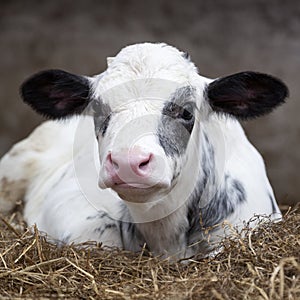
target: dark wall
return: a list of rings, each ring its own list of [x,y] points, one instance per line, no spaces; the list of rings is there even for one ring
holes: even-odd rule
[[[18,94],[19,85],[27,76],[42,69],[53,68],[61,68],[72,72],[91,75],[104,70],[106,66],[106,57],[115,55],[121,48],[129,44],[146,41],[164,41],[190,53],[193,61],[198,65],[200,73],[209,77],[215,77],[243,70],[253,70],[270,73],[283,79],[290,87],[290,98],[286,104],[270,115],[244,124],[249,137],[264,156],[272,184],[281,203],[290,203],[299,201],[300,181],[298,170],[300,159],[299,145],[300,141],[299,101],[300,91],[300,6],[298,1],[246,0],[236,0],[184,1],[180,0],[143,1],[139,0],[75,1],[62,0],[58,1],[7,1],[1,0],[0,6],[0,155],[7,151],[12,144],[29,133],[42,119],[22,103]]]

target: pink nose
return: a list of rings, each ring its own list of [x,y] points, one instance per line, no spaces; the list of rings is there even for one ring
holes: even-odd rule
[[[151,161],[153,157],[151,153],[143,151],[139,148],[134,148],[128,151],[112,152],[108,154],[106,161],[106,167],[109,174],[113,177],[117,176],[123,181],[127,182],[132,180],[136,177],[143,177],[145,178],[150,176],[151,172]]]

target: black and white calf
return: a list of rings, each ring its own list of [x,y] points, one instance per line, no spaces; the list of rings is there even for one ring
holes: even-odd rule
[[[146,243],[149,250],[155,254],[170,255],[180,258],[189,257],[197,253],[207,254],[210,250],[210,245],[218,241],[227,231],[220,225],[225,221],[235,226],[241,226],[256,214],[270,215],[274,218],[280,218],[280,213],[267,177],[262,158],[247,139],[238,121],[253,118],[268,113],[283,102],[289,93],[286,87],[280,80],[268,75],[254,72],[243,72],[212,80],[199,75],[195,66],[184,53],[169,45],[144,43],[126,47],[116,57],[108,59],[107,71],[93,77],[79,76],[59,70],[49,70],[34,75],[22,84],[21,93],[24,101],[39,113],[52,120],[43,123],[26,139],[17,144],[2,158],[0,166],[0,207],[2,212],[9,212],[20,197],[25,200],[24,216],[29,225],[36,223],[39,229],[48,233],[51,238],[68,243],[95,240],[107,245],[137,251]],[[207,228],[211,228],[207,236]]]

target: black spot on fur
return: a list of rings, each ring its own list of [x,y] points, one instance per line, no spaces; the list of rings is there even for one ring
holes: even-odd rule
[[[97,100],[92,103],[92,109],[94,117],[95,130],[96,134],[101,133],[102,136],[104,136],[108,127],[111,117],[112,112],[110,107],[108,104],[104,104],[101,100]]]
[[[108,213],[101,211],[97,212],[96,214],[86,217],[86,220],[90,220],[99,219],[108,218],[112,220],[113,220],[108,214]]]
[[[239,181],[228,176],[226,176],[225,182],[225,186],[221,190],[216,192],[215,196],[210,200],[206,206],[201,207],[201,201],[200,203],[201,195],[202,197],[200,188],[194,195],[190,203],[188,211],[189,229],[187,233],[188,239],[189,241],[191,237],[199,235],[197,234],[207,228],[210,228],[217,225],[221,225],[229,216],[233,214],[237,206],[246,201],[246,197],[245,190],[243,186]]]
[[[60,70],[46,70],[48,71],[43,71],[32,76],[23,83],[20,90],[23,100],[39,113],[48,118],[53,119],[58,119],[77,114],[81,114],[87,106],[89,102],[89,96],[90,90],[89,81],[85,77],[76,75]]]
[[[121,239],[124,247],[125,249],[129,249],[133,251],[138,251],[143,248],[144,244],[146,243],[145,239],[141,233],[138,229],[135,223],[129,222],[122,222],[122,220],[119,224],[120,231],[121,235]]]
[[[178,169],[177,168],[177,160],[174,160],[174,165],[173,176],[171,180],[172,184],[175,180],[177,180],[180,174],[180,170]]]
[[[234,212],[237,206],[246,200],[246,196],[245,191],[243,185],[239,181],[228,176],[225,176],[225,187],[216,193],[215,197],[208,203],[208,205],[201,209],[201,213],[202,221],[204,227],[211,227],[221,223]]]
[[[118,229],[117,222],[115,223],[107,223],[103,224],[99,227],[94,230],[94,232],[99,234],[99,236],[102,236],[105,232],[106,231],[110,229]]]
[[[187,146],[194,125],[195,119],[194,112],[195,114],[195,102],[193,101],[194,95],[194,89],[189,86],[177,89],[171,98],[169,102],[166,103],[163,109],[162,114],[161,122],[159,126],[158,131],[159,142],[165,152],[167,156],[178,156],[183,154]]]
[[[200,236],[204,229],[220,224],[230,216],[235,210],[237,206],[246,201],[246,192],[241,182],[227,174],[224,178],[224,181],[219,187],[215,178],[215,161],[213,148],[205,134],[204,135],[202,145],[203,149],[201,161],[201,170],[200,179],[192,195],[189,203],[187,217],[189,221],[189,227],[187,231],[187,243],[190,244],[194,243]],[[208,186],[211,190],[206,195],[205,190]],[[203,196],[210,197],[210,199],[203,199]]]
[[[288,89],[282,81],[272,76],[265,74],[254,72],[242,72],[215,80],[207,86],[205,94],[211,106],[214,111],[228,114],[242,120],[249,119],[261,116],[270,112],[285,101],[285,99],[288,95]]]

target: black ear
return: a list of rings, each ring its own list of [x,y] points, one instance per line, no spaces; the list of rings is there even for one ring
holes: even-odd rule
[[[217,112],[226,113],[243,120],[257,117],[271,112],[274,108],[283,103],[288,95],[288,89],[284,83],[278,79],[269,75],[255,72],[242,72],[218,79],[209,84],[206,91],[206,95],[212,109]]]
[[[46,70],[48,71],[43,71],[32,76],[23,83],[20,90],[23,100],[39,113],[51,119],[57,119],[66,117],[70,115],[79,114],[85,109],[89,102],[89,96],[90,90],[89,81],[86,77],[71,74],[61,70]]]

